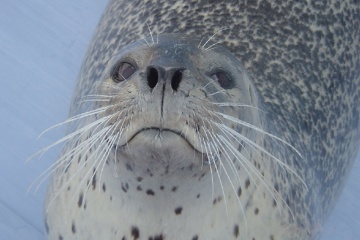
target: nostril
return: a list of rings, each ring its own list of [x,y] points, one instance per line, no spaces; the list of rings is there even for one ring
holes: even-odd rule
[[[152,89],[157,85],[158,80],[159,76],[158,76],[159,74],[156,68],[152,67],[149,67],[147,70],[147,79],[149,87]]]
[[[182,81],[183,73],[183,69],[181,69],[176,71],[175,71],[171,80],[171,85],[173,90],[177,91],[178,88],[181,81]]]

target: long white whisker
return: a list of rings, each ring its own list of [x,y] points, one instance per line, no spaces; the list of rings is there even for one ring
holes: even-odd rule
[[[213,123],[216,125],[220,128],[221,128],[228,131],[230,133],[235,137],[239,138],[258,149],[269,156],[273,159],[274,159],[276,163],[277,163],[285,168],[297,177],[305,187],[308,192],[308,188],[306,184],[302,178],[292,169],[286,164],[274,156],[266,150],[255,143],[249,139],[243,136],[237,132],[230,128],[224,125],[219,125],[221,124]]]
[[[267,112],[257,107],[250,105],[245,104],[231,103],[227,103],[221,102],[223,103],[210,102],[214,105],[215,105],[223,107],[246,107],[255,109],[262,112],[266,113]]]
[[[221,90],[220,90],[216,92],[209,94],[208,95],[208,96],[212,96],[223,92],[227,92],[227,90],[223,89]]]
[[[85,166],[86,162],[83,162],[79,169],[79,166],[76,171],[63,185],[58,191],[52,198],[46,210],[46,212],[47,212],[55,200],[67,186],[83,168]],[[110,127],[111,128],[110,126],[109,126],[101,130],[104,136]],[[85,179],[86,179],[87,174],[86,174],[83,179],[78,186],[78,188],[79,188],[84,180]],[[99,139],[95,139],[96,141]],[[90,155],[92,156],[94,153]],[[93,162],[96,163],[96,161]],[[75,194],[77,191],[76,189],[76,191]]]
[[[152,43],[155,44],[152,32],[149,25],[148,24],[148,23],[145,24],[147,25],[152,41]]]
[[[214,112],[217,114],[221,115],[222,117],[231,121],[239,124],[252,129],[259,132],[264,134],[283,143],[288,146],[292,149],[302,158],[302,156],[300,152],[293,146],[287,142],[276,136],[267,132],[260,128],[254,125],[248,123],[241,120],[228,115],[224,114],[220,112]]]
[[[246,236],[248,232],[248,225],[244,209],[241,202],[234,185],[233,182],[226,169],[222,162],[223,161],[220,161],[223,168],[228,179],[238,201],[241,209],[241,211],[245,222]],[[223,136],[219,135],[221,136],[217,135],[213,137],[214,140],[218,142],[218,146],[219,146],[225,151],[223,151],[227,156],[228,161],[227,161],[235,176],[239,181],[240,183],[240,178],[238,174],[236,174],[236,168],[234,164],[232,161],[230,156],[225,149],[218,139],[218,138]],[[219,158],[220,160],[220,155]]]
[[[224,41],[221,41],[217,42],[213,44],[212,44],[205,49],[207,51],[212,50],[210,49],[214,49],[215,46],[223,42]]]
[[[289,210],[292,216],[293,217],[294,217],[293,213],[291,209],[281,195],[277,190],[273,188],[271,190],[270,188],[267,181],[258,171],[251,163],[250,161],[242,156],[231,143],[222,136],[220,135],[219,137],[234,155],[238,157],[238,161],[245,169],[245,170],[256,186],[258,190],[258,186],[256,182],[252,177],[252,176],[245,165],[241,162],[241,160],[245,161],[248,166],[249,166],[251,170],[261,181],[265,187],[277,204],[278,204],[278,201],[276,197],[273,193],[274,190],[278,197],[282,200]]]
[[[111,105],[104,107],[93,110],[76,115],[62,122],[52,126],[43,131],[39,136],[38,139],[40,138],[46,133],[51,130],[55,128],[71,122],[93,115],[101,113],[114,106],[115,105]]]
[[[213,34],[203,45],[202,48],[205,48],[206,44],[219,33],[225,30],[229,29],[231,28],[223,28]]]

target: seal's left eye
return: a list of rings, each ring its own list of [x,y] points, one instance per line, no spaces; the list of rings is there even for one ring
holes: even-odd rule
[[[134,66],[131,64],[127,62],[121,62],[114,70],[112,74],[112,77],[113,81],[118,82],[120,82],[128,79],[133,75],[136,70]]]
[[[219,83],[220,86],[225,89],[230,89],[234,87],[234,84],[230,77],[225,73],[221,71],[220,71],[211,75],[212,78]]]

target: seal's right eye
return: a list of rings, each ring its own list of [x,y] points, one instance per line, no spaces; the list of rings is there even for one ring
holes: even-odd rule
[[[127,62],[123,62],[113,69],[111,76],[114,82],[121,82],[130,78],[136,70],[134,66],[131,64]]]
[[[234,87],[234,84],[230,77],[225,72],[221,71],[214,72],[211,76],[214,80],[218,82],[221,87],[225,89],[230,89]]]

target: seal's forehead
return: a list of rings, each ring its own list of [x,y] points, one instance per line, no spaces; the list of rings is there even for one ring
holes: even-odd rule
[[[153,64],[165,66],[179,66],[190,69],[197,68],[207,69],[216,66],[230,65],[241,65],[236,57],[221,44],[212,41],[208,38],[199,38],[192,36],[188,36],[184,34],[177,33],[175,34],[169,34],[155,35],[144,38],[125,46],[118,52],[114,56],[109,62],[110,64],[120,61],[131,61],[140,67]]]
[[[138,40],[121,48],[118,52],[114,54],[115,58],[130,54],[137,56],[137,55],[141,56],[148,55],[156,56],[181,57],[185,57],[191,55],[197,55],[201,54],[201,46],[200,44],[201,40],[196,38],[190,37],[183,34],[165,34],[161,35],[157,35],[149,36],[145,38]]]

